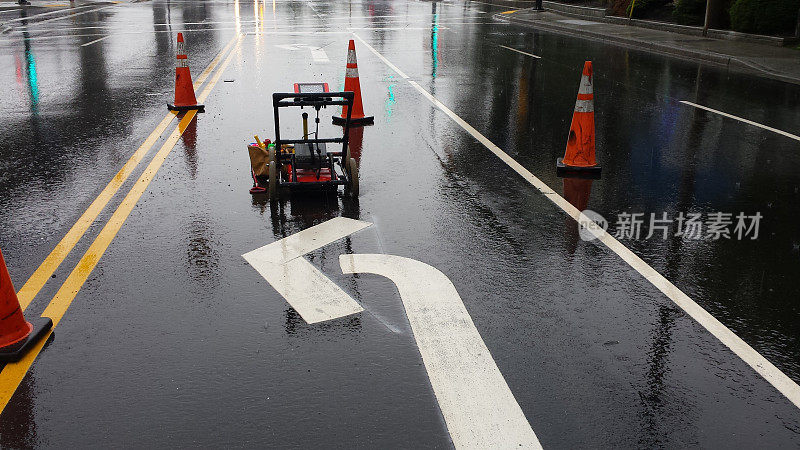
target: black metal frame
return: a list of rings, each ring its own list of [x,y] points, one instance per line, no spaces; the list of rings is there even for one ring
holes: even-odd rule
[[[290,187],[333,187],[350,184],[350,175],[344,165],[348,158],[348,140],[351,121],[350,112],[352,108],[354,96],[354,92],[326,92],[324,93],[273,93],[273,104],[275,129],[276,179],[276,187],[285,186]],[[295,107],[312,107],[318,111],[322,108],[337,105],[347,106],[347,115],[343,130],[343,138],[331,138],[321,139],[315,135],[314,139],[309,139],[307,135],[304,139],[281,139],[279,112],[280,108]],[[327,166],[331,172],[331,180],[306,182],[281,180],[281,168],[283,164],[290,163],[292,168],[292,180],[297,180],[297,166],[294,153],[285,155],[281,154],[282,144],[302,144],[342,143],[342,152],[327,152]],[[342,173],[336,173],[334,164],[338,164]],[[320,160],[320,168],[324,166]]]

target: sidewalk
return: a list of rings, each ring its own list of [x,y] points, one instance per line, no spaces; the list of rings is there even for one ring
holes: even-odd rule
[[[523,9],[513,13],[493,15],[498,20],[530,25],[534,28],[568,34],[589,39],[605,41],[615,44],[653,51],[683,58],[701,61],[748,73],[796,84],[800,84],[800,50],[777,46],[693,36],[672,32],[570,17],[549,11],[540,12],[529,9]]]

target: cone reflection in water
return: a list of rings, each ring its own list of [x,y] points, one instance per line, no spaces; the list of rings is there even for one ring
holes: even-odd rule
[[[363,127],[354,127],[349,129],[348,138],[348,144],[351,158],[355,159],[360,167],[360,161],[363,143],[363,135],[364,131]]]
[[[585,178],[569,177],[563,177],[563,197],[571,204],[581,212],[587,209],[591,191],[591,187],[594,180]],[[574,254],[580,237],[580,232],[579,223],[568,215],[565,219],[565,223],[567,242],[567,250],[569,254]]]
[[[190,177],[192,180],[196,179],[198,165],[198,161],[196,148],[197,138],[197,117],[196,115],[187,126],[181,136],[186,158],[186,163],[189,170]]]
[[[563,196],[567,201],[580,211],[587,209],[593,181],[592,179],[575,178],[565,177],[563,180]]]

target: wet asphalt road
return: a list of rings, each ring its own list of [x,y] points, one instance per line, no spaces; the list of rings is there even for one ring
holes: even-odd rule
[[[323,81],[342,87],[347,43],[352,31],[558,193],[581,191],[587,206],[614,222],[618,213],[741,212],[764,215],[757,240],[620,239],[625,244],[794,380],[800,382],[799,270],[800,142],[678,102],[687,100],[800,135],[800,88],[651,54],[496,22],[490,15],[508,8],[464,2],[157,2],[98,4],[102,10],[50,22],[20,21],[0,38],[0,76],[7,92],[1,99],[6,124],[0,131],[0,244],[18,290],[164,115],[171,94],[176,32],[184,30],[194,77],[239,33],[245,34],[206,103],[208,111],[191,124],[97,266],[0,417],[0,444],[4,447],[129,446],[448,447],[452,445],[396,289],[386,278],[342,275],[337,256],[343,253],[385,253],[417,259],[438,268],[452,281],[528,421],[545,447],[797,446],[800,441],[800,412],[786,398],[605,246],[581,240],[574,222],[357,41],[364,108],[376,121],[360,138],[361,196],[288,196],[277,202],[249,194],[247,145],[254,133],[273,138],[270,94],[300,81]],[[374,226],[312,253],[307,258],[366,308],[359,314],[315,325],[307,324],[242,258],[241,254],[339,215],[372,222]],[[574,185],[555,177],[554,160],[562,155],[584,59],[594,61],[598,155],[603,168],[603,179]],[[39,315],[139,175],[139,167],[25,312]],[[330,61],[314,61],[309,50],[292,44],[322,47]],[[538,60],[498,46],[502,45],[540,56]],[[289,129],[299,133],[299,120],[288,120]]]

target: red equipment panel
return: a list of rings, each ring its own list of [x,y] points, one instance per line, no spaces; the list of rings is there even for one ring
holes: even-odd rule
[[[292,180],[292,170],[289,171],[289,181],[305,182],[309,182],[330,181],[333,179],[329,168],[322,168],[319,175],[319,180],[317,177],[317,171],[313,169],[297,169],[297,180]]]
[[[330,92],[329,89],[328,83],[294,83],[294,93],[325,93]]]

